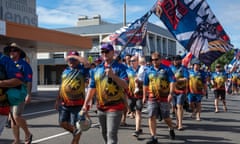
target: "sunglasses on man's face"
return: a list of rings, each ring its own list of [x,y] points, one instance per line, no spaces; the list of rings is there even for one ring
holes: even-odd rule
[[[151,60],[153,61],[158,61],[160,59],[156,58],[154,59]]]
[[[111,51],[105,50],[100,52],[102,53],[103,55],[103,53],[107,54]]]
[[[77,61],[77,59],[73,58],[69,58],[68,60],[69,62],[73,62]]]
[[[11,52],[18,52],[19,50],[15,48],[14,48],[9,51]]]
[[[135,58],[134,60],[130,60],[130,62],[136,62]]]

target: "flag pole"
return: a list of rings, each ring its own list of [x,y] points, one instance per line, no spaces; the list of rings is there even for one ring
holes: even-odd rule
[[[142,27],[143,26],[139,27],[140,28],[136,30],[133,34],[128,40],[120,51],[117,57],[116,58],[117,61],[121,59],[121,57],[120,56],[123,51],[132,40],[137,33]],[[144,20],[143,25],[147,20],[148,22],[148,19],[152,14],[153,13],[152,10],[149,11],[143,16],[147,15],[147,17],[145,21]]]

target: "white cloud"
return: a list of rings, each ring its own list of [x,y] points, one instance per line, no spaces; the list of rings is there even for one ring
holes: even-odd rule
[[[100,14],[102,19],[107,21],[109,22],[118,23],[122,22],[123,18],[123,1],[121,0],[70,0],[72,1],[66,0],[61,0],[63,1],[58,1],[58,4],[55,8],[53,4],[51,8],[45,7],[37,6],[37,12],[39,17],[39,21],[40,27],[42,26],[47,27],[55,23],[55,27],[64,26],[75,26],[78,17],[81,16],[85,16],[92,17],[92,16]],[[132,21],[141,16],[147,12],[147,6],[143,4],[136,5],[136,3],[132,4],[134,3],[127,2],[127,21]],[[151,6],[153,4],[150,2],[143,2],[141,3],[146,3]]]
[[[39,17],[39,23],[42,25],[48,25],[55,24],[55,26],[62,25],[69,26],[73,26],[76,24],[77,20],[78,17],[81,16],[85,15],[91,17],[100,14],[103,19],[113,19],[118,20],[121,16],[122,18],[122,9],[119,9],[119,7],[116,7],[116,2],[115,4],[113,0],[104,1],[106,0],[86,0],[88,1],[80,0],[71,0],[71,2],[67,0],[63,0],[58,7],[52,8],[46,8],[38,6],[37,8],[37,12]],[[132,10],[136,12],[139,8],[138,9],[137,7]]]

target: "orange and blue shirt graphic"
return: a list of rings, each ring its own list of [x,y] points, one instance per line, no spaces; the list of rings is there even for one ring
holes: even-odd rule
[[[225,82],[227,79],[227,74],[226,73],[222,71],[223,72],[216,72],[212,73],[212,78],[211,78],[214,82],[214,86],[215,88],[225,90]]]
[[[189,75],[188,71],[186,67],[181,65],[177,67],[173,65],[170,66],[170,67],[174,74],[176,79],[175,89],[175,93],[186,93],[187,87],[187,80],[189,79]],[[180,80],[183,78],[185,78],[185,80]]]
[[[231,80],[234,85],[238,84],[239,86],[240,82],[240,73],[238,72],[235,72],[231,73],[231,74],[230,78],[231,76]]]
[[[190,93],[195,94],[203,94],[204,85],[206,82],[206,74],[205,72],[201,70],[197,71],[195,71],[191,69],[190,71],[189,69],[189,87]]]
[[[60,96],[63,101],[63,105],[70,106],[74,106],[83,105],[85,97],[85,78],[87,77],[88,73],[87,69],[84,68],[83,65],[79,65],[78,67],[73,69],[73,68],[68,67],[63,71],[62,76],[62,80],[60,90]]]
[[[129,81],[128,88],[128,96],[129,98],[133,97],[138,98],[142,98],[143,96],[143,91],[142,86],[139,87],[139,91],[140,90],[138,94],[134,94],[135,86],[135,79],[137,75],[138,71],[140,67],[138,67],[135,71],[132,67],[128,67],[127,72]]]
[[[105,74],[105,67],[103,62],[102,64],[98,65],[92,72],[91,70],[90,77],[91,77],[89,85],[90,88],[96,88],[97,106],[99,109],[104,110],[123,110],[124,106],[124,101],[126,94],[126,90],[110,78],[108,78]],[[128,83],[128,78],[126,70],[126,66],[115,61],[114,61],[111,66],[112,69],[115,75],[116,75],[120,78],[127,81]]]
[[[176,82],[175,76],[174,75],[170,68],[162,64],[161,63],[159,69],[156,70],[154,67],[151,67],[145,76],[144,81],[144,86],[148,86],[149,100],[154,99],[156,98],[161,100],[162,101],[166,101],[169,94],[170,88],[170,83],[175,82]]]

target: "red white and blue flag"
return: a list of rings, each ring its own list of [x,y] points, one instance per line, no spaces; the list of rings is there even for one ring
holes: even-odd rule
[[[108,36],[102,40],[102,43],[109,43],[109,42],[115,45],[125,46],[126,47],[141,46],[145,46],[146,42],[146,38],[147,28],[148,18],[151,16],[152,12],[150,11],[145,14],[145,15],[131,23],[124,27],[123,27],[118,30],[117,30],[112,34]]]
[[[219,57],[223,54],[232,49],[233,49],[233,45],[230,43],[230,39],[219,22],[216,17],[211,10],[209,6],[205,0],[158,0],[154,7],[154,11],[155,15],[161,19],[168,29],[181,44],[182,46],[190,52],[202,62],[207,65],[209,65],[215,61]]]
[[[234,52],[234,57],[231,61],[227,66],[227,70],[229,71],[233,71],[232,70],[240,67],[240,49],[235,49]]]

